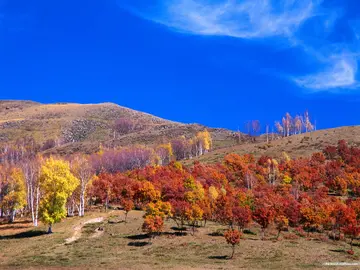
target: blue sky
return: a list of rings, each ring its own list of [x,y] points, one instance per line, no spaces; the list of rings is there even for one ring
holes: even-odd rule
[[[106,0],[48,1],[0,0],[0,99],[28,99],[46,103],[63,101],[85,103],[112,102],[172,120],[189,123],[195,122],[214,127],[237,128],[243,129],[245,121],[258,118],[263,124],[272,124],[286,112],[293,114],[300,113],[307,109],[319,128],[359,124],[360,108],[360,89],[358,67],[360,52],[360,3],[356,0],[241,0],[166,0]]]

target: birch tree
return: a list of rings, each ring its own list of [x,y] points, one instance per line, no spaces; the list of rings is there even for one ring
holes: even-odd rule
[[[29,210],[31,214],[33,224],[36,228],[38,225],[38,217],[40,198],[40,187],[39,180],[40,162],[41,162],[39,158],[34,158],[36,159],[26,161],[21,164],[22,171],[24,175],[26,185],[27,195],[27,203]]]
[[[89,183],[93,177],[94,176],[94,172],[92,167],[90,163],[86,157],[84,156],[76,156],[72,162],[72,171],[74,175],[79,181],[78,191],[79,199],[78,215],[80,216],[84,216],[85,204],[85,200],[87,188]]]

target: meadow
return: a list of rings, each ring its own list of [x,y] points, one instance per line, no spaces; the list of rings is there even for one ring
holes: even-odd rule
[[[277,232],[274,228],[268,230],[265,240],[260,240],[260,227],[255,224],[251,225],[249,230],[244,233],[233,259],[228,259],[232,249],[226,242],[221,233],[227,228],[212,222],[208,222],[205,227],[201,226],[197,227],[194,236],[190,232],[190,227],[185,233],[181,234],[176,230],[176,224],[171,220],[166,220],[164,232],[152,240],[141,229],[144,212],[132,210],[128,215],[126,224],[124,220],[125,216],[122,210],[105,210],[94,209],[83,218],[77,217],[68,218],[54,226],[54,234],[46,234],[46,226],[40,224],[38,228],[31,227],[31,220],[20,219],[13,224],[1,223],[0,228],[1,233],[0,242],[0,269],[16,268],[21,269],[98,269],[102,268],[113,269],[280,269],[304,269],[309,268],[329,269],[324,263],[329,262],[356,262],[359,258],[359,250],[355,242],[355,255],[347,255],[348,244],[343,241],[336,241],[328,239],[321,234],[313,233],[301,235],[292,229],[281,233],[280,240],[275,240]],[[104,218],[103,222],[83,225],[86,221],[100,217]],[[72,238],[75,233],[80,238],[68,244],[66,239]],[[81,235],[75,231],[81,226]]]

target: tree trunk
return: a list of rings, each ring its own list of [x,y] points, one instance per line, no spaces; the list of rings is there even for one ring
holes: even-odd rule
[[[108,207],[108,197],[106,197],[105,206],[105,211],[107,211]]]
[[[9,223],[13,223],[15,220],[16,211],[17,210],[13,209],[10,214],[9,221]]]
[[[52,228],[52,224],[49,224],[48,233],[48,234],[52,234],[53,233]]]
[[[35,219],[34,204],[34,197],[32,184],[30,188],[29,186],[30,190],[29,199],[30,209],[33,223],[35,226]]]
[[[235,251],[235,245],[232,245],[232,253],[230,259],[232,259],[234,255]]]
[[[278,230],[278,234],[277,235],[276,240],[278,240],[281,232],[281,230]]]
[[[80,194],[79,212],[79,216],[84,216],[85,199],[85,190],[82,190]]]
[[[40,192],[40,187],[38,186],[36,190],[36,205],[35,210],[34,225],[36,228],[38,225],[38,214],[39,208]]]

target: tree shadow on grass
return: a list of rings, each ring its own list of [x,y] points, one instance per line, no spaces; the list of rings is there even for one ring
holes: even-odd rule
[[[331,249],[328,251],[339,253],[345,253],[347,252],[343,249]]]
[[[223,234],[225,233],[221,232],[216,231],[216,232],[209,233],[208,235],[211,236],[218,237],[222,237],[225,235]]]
[[[30,230],[32,231],[28,231],[15,234],[12,235],[0,236],[0,240],[9,239],[17,239],[28,238],[37,237],[42,235],[47,234],[47,232],[38,230]]]
[[[161,235],[174,236],[185,236],[189,233],[182,231],[177,231],[175,232],[162,232]]]
[[[139,235],[134,235],[128,236],[125,238],[132,240],[142,240],[150,238],[151,237],[147,234],[137,234]]]
[[[172,230],[177,231],[187,231],[187,228],[185,227],[176,227],[175,226],[171,227]]]
[[[21,220],[17,221],[17,220],[11,223],[7,220],[3,219],[5,220],[0,221],[0,225],[11,224],[11,225],[20,224],[28,224],[33,222],[30,220]]]
[[[222,255],[224,256],[210,256],[207,258],[212,259],[223,260],[227,260],[230,258],[226,255]]]
[[[129,241],[128,246],[138,247],[142,247],[147,245],[151,245],[150,244],[149,242],[142,241],[140,242],[130,242]]]
[[[15,224],[11,225],[1,226],[1,230],[17,229],[23,229],[28,228],[30,227],[25,225],[19,226],[18,226]]]

